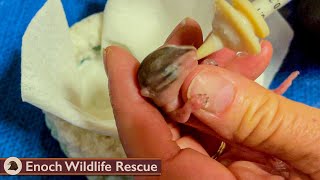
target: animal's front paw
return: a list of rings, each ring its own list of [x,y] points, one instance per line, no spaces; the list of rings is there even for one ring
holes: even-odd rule
[[[198,110],[202,108],[204,108],[208,105],[209,97],[207,94],[198,94],[193,96],[192,96],[190,100],[192,109],[193,112]]]
[[[206,107],[208,103],[209,99],[208,95],[204,94],[195,94],[197,95],[193,95],[182,107],[170,112],[168,112],[168,116],[169,115],[171,119],[175,120],[176,122],[183,123],[187,122],[190,117],[190,115],[194,112],[198,110]]]

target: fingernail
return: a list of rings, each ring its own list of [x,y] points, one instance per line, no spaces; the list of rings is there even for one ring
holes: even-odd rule
[[[108,62],[109,60],[107,59],[111,58],[111,46],[110,46],[106,48],[105,48],[103,52],[104,62],[106,74],[108,75]]]
[[[216,72],[205,69],[198,73],[198,74],[192,81],[188,89],[188,97],[192,97],[190,96],[200,94],[205,94],[209,96],[209,100],[207,106],[203,109],[205,110],[215,114],[215,115],[219,115],[219,114],[224,112],[232,103],[235,95],[235,88],[233,83],[225,78],[220,74]]]
[[[186,25],[188,19],[189,19],[191,18],[187,17],[183,19],[175,28],[169,36],[166,41],[169,41],[172,37],[172,36],[176,34],[176,32],[180,30],[181,28],[182,27]]]
[[[183,26],[187,24],[185,23],[190,19],[192,18],[189,17],[187,17],[183,19],[179,24],[179,26]]]

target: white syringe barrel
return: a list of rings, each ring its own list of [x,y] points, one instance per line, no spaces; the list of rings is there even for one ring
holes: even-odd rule
[[[282,7],[287,4],[290,0],[256,0],[252,2],[252,4],[261,15],[264,18],[268,17],[271,14]]]

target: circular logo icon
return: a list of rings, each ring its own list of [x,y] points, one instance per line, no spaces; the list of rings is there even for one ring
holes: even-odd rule
[[[10,175],[17,175],[22,169],[22,163],[18,158],[14,157],[10,157],[5,160],[7,161],[5,161],[3,166],[6,173]]]

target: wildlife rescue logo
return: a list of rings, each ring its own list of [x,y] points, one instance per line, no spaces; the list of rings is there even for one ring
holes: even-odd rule
[[[153,158],[121,158],[117,159],[113,158],[57,158],[24,158],[11,157],[7,158],[0,158],[0,175],[29,175],[33,176],[42,175],[114,175],[123,175],[130,176],[141,175],[146,176],[150,175],[153,176],[157,176],[161,175],[161,160]]]
[[[16,175],[20,173],[22,169],[22,163],[18,158],[14,157],[9,157],[11,158],[7,158],[4,162],[3,167],[5,172],[9,175]]]

